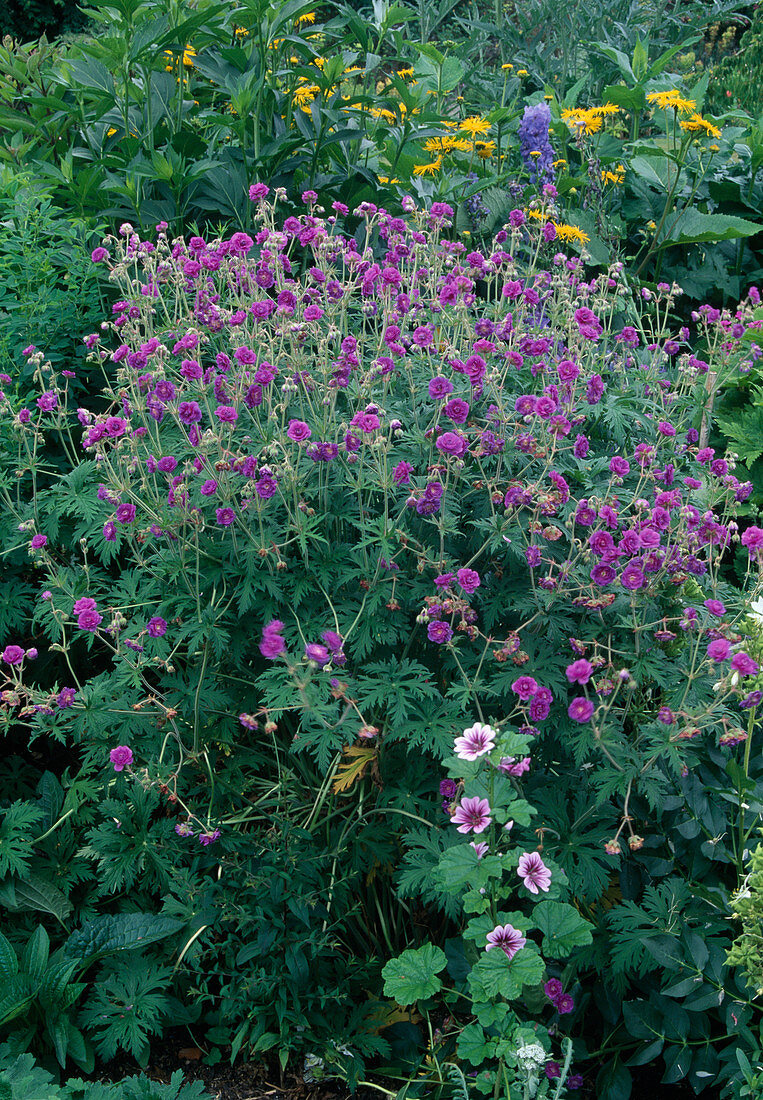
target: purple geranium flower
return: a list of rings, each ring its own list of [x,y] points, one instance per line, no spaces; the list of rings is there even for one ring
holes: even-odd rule
[[[434,399],[438,400],[448,396],[453,391],[454,387],[452,382],[444,376],[437,376],[430,380],[428,388],[429,396]]]
[[[322,667],[328,664],[332,658],[327,647],[321,644],[313,643],[308,643],[305,647],[305,654],[308,660],[313,662]]]
[[[188,401],[186,402],[181,402],[178,407],[178,417],[181,423],[185,425],[191,425],[198,422],[202,419],[202,414],[201,409],[198,403],[194,401]]]
[[[77,616],[77,624],[79,628],[92,632],[95,632],[100,624],[103,620],[103,616],[101,615],[94,608],[84,610]]]
[[[589,721],[593,714],[595,708],[593,702],[583,697],[576,697],[570,704],[568,708],[568,715],[573,720],[581,723]]]
[[[757,674],[759,667],[758,663],[750,657],[747,653],[740,651],[733,655],[731,662],[731,669],[736,672],[744,676],[751,676]]]
[[[473,594],[482,582],[477,571],[465,567],[458,570],[456,576],[459,585],[466,594]]]
[[[65,709],[73,705],[77,693],[75,689],[70,687],[66,687],[61,689],[56,698],[57,705],[61,709]]]
[[[286,646],[283,638],[280,632],[283,628],[283,622],[279,620],[274,619],[263,628],[262,637],[259,647],[261,654],[268,659],[273,660],[280,654],[285,651]]]
[[[116,772],[120,772],[131,765],[133,761],[133,754],[131,749],[127,746],[118,746],[110,751],[110,760],[113,765]]]
[[[593,666],[586,658],[581,658],[567,666],[566,671],[566,675],[569,682],[584,685],[589,681],[593,673]]]
[[[289,439],[296,442],[301,442],[310,438],[312,434],[312,432],[308,425],[303,421],[295,419],[291,419],[289,423],[286,434]]]
[[[149,636],[155,638],[164,636],[166,633],[168,625],[165,619],[159,616],[155,616],[150,619],[147,625],[147,632]]]
[[[452,638],[453,632],[452,628],[449,623],[442,620],[433,620],[428,624],[427,631],[427,635],[429,640],[438,644],[442,644],[447,642]]]
[[[512,683],[511,690],[516,694],[522,702],[526,702],[536,694],[539,686],[534,678],[526,675],[520,677]]]
[[[16,645],[8,645],[3,651],[1,655],[3,661],[10,665],[18,665],[23,661],[25,654],[25,649]]]
[[[718,638],[710,642],[707,647],[707,657],[716,662],[721,662],[729,658],[731,647],[730,642],[724,638]]]

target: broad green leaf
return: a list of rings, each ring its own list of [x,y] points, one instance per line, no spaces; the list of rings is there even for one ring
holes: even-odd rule
[[[458,59],[451,57],[446,57],[442,65],[440,80],[440,90],[444,92],[452,91],[463,78],[465,74],[465,67]]]
[[[591,44],[602,54],[617,65],[623,77],[635,82],[635,78],[630,61],[626,55],[621,51],[605,43],[598,42]]]
[[[9,980],[15,977],[19,971],[19,966],[16,954],[8,940],[0,932],[0,988]]]
[[[481,861],[470,843],[455,846],[445,851],[440,858],[436,877],[441,888],[448,893],[458,893],[467,887],[478,889],[486,884],[490,876],[500,876],[502,867],[499,859],[495,856],[485,856]]]
[[[50,942],[44,927],[40,924],[25,946],[21,959],[21,965],[26,974],[36,983],[40,982],[48,963]]]
[[[442,65],[445,60],[445,55],[440,52],[437,48],[430,44],[416,44],[415,47],[419,52],[421,54],[437,64],[438,65]]]
[[[554,958],[559,958],[568,955],[574,947],[590,944],[592,940],[592,927],[570,904],[550,901],[540,901],[533,911],[533,920],[544,935],[542,950],[544,954]]]
[[[479,1067],[491,1056],[495,1041],[490,1039],[485,1034],[483,1029],[478,1023],[473,1023],[466,1026],[459,1037],[457,1046],[459,1058],[464,1059],[472,1065]]]
[[[545,965],[537,950],[533,944],[528,943],[515,954],[511,961],[503,950],[497,949],[483,951],[477,963],[472,970],[468,982],[474,1000],[493,1000],[497,997],[503,997],[510,1001],[521,995],[523,985],[536,985],[541,981],[545,971]]]
[[[86,922],[70,936],[64,945],[64,954],[70,958],[93,960],[114,952],[139,949],[170,936],[177,932],[183,925],[182,921],[160,915],[135,913],[102,915]]]
[[[445,953],[438,947],[432,944],[425,944],[420,948],[406,950],[398,957],[389,961],[383,969],[384,993],[401,1005],[409,1005],[432,996],[441,989],[442,983],[437,974],[446,967],[447,961]]]
[[[0,903],[12,910],[32,910],[49,914],[63,922],[72,910],[72,905],[63,893],[40,876],[28,872],[24,878],[12,878],[0,885]]]
[[[33,999],[33,991],[27,978],[16,976],[9,981],[5,981],[0,989],[0,1026],[5,1024],[23,1014]]]
[[[665,1042],[662,1038],[658,1038],[640,1049],[628,1061],[628,1066],[638,1066],[653,1063],[661,1052]]]
[[[629,169],[639,177],[645,180],[657,189],[666,193],[675,188],[677,178],[681,172],[678,166],[666,155],[638,155],[631,158],[628,164]]]
[[[78,59],[65,62],[64,72],[71,86],[83,88],[101,93],[105,93],[112,97],[116,96],[113,77],[106,66],[101,62],[93,58]]]
[[[710,243],[753,236],[761,232],[761,225],[744,218],[721,214],[709,214],[690,208],[683,213],[678,220],[669,226],[669,236],[661,237],[660,246],[671,244]]]

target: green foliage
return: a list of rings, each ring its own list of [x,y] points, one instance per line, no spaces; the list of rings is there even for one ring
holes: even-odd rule
[[[727,960],[730,966],[742,967],[748,984],[756,990],[756,995],[760,995],[760,991],[763,987],[763,950],[761,942],[761,924],[763,920],[763,847],[759,843],[750,854],[747,874],[740,887],[739,891],[732,896],[730,904],[734,918],[741,925],[741,931],[730,948]]]
[[[163,940],[177,932],[182,925],[180,921],[160,915],[137,913],[103,914],[86,922],[68,938],[63,949],[66,956],[91,962],[115,952],[139,950],[151,943]]]
[[[57,1083],[49,1072],[37,1064],[29,1053],[15,1054],[7,1043],[0,1046],[0,1097],[4,1100],[209,1100],[209,1095],[199,1082],[184,1082],[181,1070],[174,1071],[169,1082],[154,1081],[144,1075],[128,1077],[119,1082],[105,1083],[72,1078],[62,1085]]]
[[[61,208],[55,206],[45,185],[24,172],[15,173],[6,168],[0,170],[0,371],[10,374],[25,398],[31,385],[31,372],[20,352],[28,345],[44,345],[47,356],[58,370],[84,365],[82,338],[95,327],[104,305],[97,274],[90,261],[90,252],[97,242],[99,223],[89,225],[67,216]]]
[[[710,27],[703,51],[695,60],[697,68],[703,67],[710,76],[708,95],[714,110],[721,111],[731,105],[747,112],[754,117],[759,117],[761,103],[763,99],[763,84],[761,80],[761,63],[763,59],[763,14],[758,5],[723,27],[716,23]]]
[[[2,998],[0,1002],[0,1026],[5,1030],[9,1024],[13,1025],[12,1035],[15,1043],[33,1043],[52,1049],[61,1068],[71,1059],[86,1072],[91,1072],[94,1064],[92,1047],[74,1023],[70,1010],[85,989],[84,983],[73,980],[79,967],[78,960],[68,961],[58,953],[51,956],[49,937],[42,926],[38,926],[19,957],[5,937],[0,934],[0,972],[4,978]]]
[[[675,473],[702,479],[692,505],[727,522],[721,476],[695,464],[684,430],[702,429],[719,453],[728,443],[763,494],[756,319],[748,303],[714,323],[700,319],[695,350],[708,371],[645,350],[672,337],[677,298],[655,284],[679,282],[690,299],[736,300],[759,269],[761,127],[728,105],[690,65],[685,26],[723,15],[726,5],[605,4],[603,10],[536,2],[475,20],[447,1],[413,10],[379,3],[368,16],[330,6],[300,25],[306,6],[96,2],[93,33],[65,43],[0,49],[0,161],[0,368],[10,375],[10,414],[52,385],[61,403],[39,434],[9,417],[3,439],[1,535],[14,580],[0,595],[0,638],[44,650],[29,686],[27,663],[2,712],[17,716],[0,769],[0,891],[5,1028],[15,1042],[84,1066],[123,1050],[145,1065],[151,1040],[168,1021],[192,1024],[233,1055],[322,1060],[353,1084],[372,1058],[438,1096],[511,1090],[560,1098],[572,1065],[568,1043],[559,1088],[541,1070],[562,1025],[596,1053],[600,1100],[625,1098],[638,1065],[660,1064],[665,1082],[756,1095],[757,1007],[723,961],[763,779],[755,757],[734,758],[737,688],[703,663],[704,642],[678,623],[710,596],[741,606],[732,558],[674,510],[669,541],[688,569],[653,573],[635,596],[615,582],[609,606],[590,605],[593,557],[573,511],[582,500],[614,501],[624,529]],[[460,241],[489,255],[512,210],[539,204],[518,154],[517,127],[527,102],[550,101],[559,195],[543,203],[547,220],[577,229],[585,264],[565,286],[550,243],[507,225],[514,274],[544,299],[543,313],[512,299],[512,331],[489,331],[484,401],[456,367],[452,379],[472,404],[458,461],[433,448],[446,423],[426,394],[432,375],[473,354],[473,306],[444,304],[432,321],[437,355],[416,351],[408,310],[376,286],[359,302],[349,281],[320,326],[300,313],[326,277],[346,278],[332,251],[337,235],[354,241],[366,272],[396,262],[384,220],[319,222],[320,249],[291,239],[272,291],[258,256],[262,303],[296,287],[306,298],[271,326],[248,319],[254,281],[211,253],[218,228],[268,229],[245,194],[252,180],[318,190],[321,202],[396,204],[405,192],[458,205],[447,254],[408,240],[422,277],[407,290],[434,302],[454,268],[499,327],[507,318],[499,267],[469,268]],[[204,232],[205,285],[180,270],[163,243],[154,255],[172,271],[122,266],[111,284],[129,304],[111,329],[88,253],[96,220]],[[462,788],[439,806],[436,770],[467,721],[521,724],[513,684],[525,670],[554,692],[554,718],[532,741],[505,728],[493,764],[532,751],[532,770],[492,787],[477,766],[446,765]],[[602,371],[608,388],[600,404],[580,398],[570,439],[512,411],[516,397],[553,383],[521,342],[551,333],[588,377]],[[260,406],[246,404],[239,367],[190,393],[170,348],[187,328],[201,329],[203,365],[247,342],[281,372]],[[570,638],[595,662],[596,725],[568,721]],[[164,377],[203,402],[204,436],[192,444],[169,398],[161,420],[148,411],[145,393]],[[480,859],[448,822],[466,792],[491,800],[491,851]],[[51,1096],[157,1098],[197,1093],[135,1077],[132,1084],[52,1086]],[[83,355],[82,336],[103,331],[104,346],[161,339],[166,349],[137,368]],[[81,403],[98,423],[126,412],[131,431],[89,457],[73,412]],[[722,114],[697,131],[646,98],[671,86]],[[292,415],[341,448],[337,462],[315,463],[283,436]],[[519,854],[538,850],[552,874],[551,890],[534,899],[516,879]],[[301,656],[328,626],[341,632],[347,662],[328,669]],[[594,134],[579,134],[561,113],[598,100],[620,107]],[[571,319],[598,267],[587,303],[606,320],[602,341],[586,344]],[[432,587],[433,576],[469,563],[483,578],[477,595]],[[287,657],[269,664],[257,648],[263,623],[283,618]],[[344,434],[367,404],[380,409],[382,426],[352,452]],[[382,386],[375,374],[389,325],[401,326],[405,342]],[[542,983],[553,975],[574,993],[575,1011],[556,1020]],[[431,608],[443,603],[457,633],[440,647],[425,639]],[[250,457],[279,480],[275,498],[257,497],[242,467]],[[515,955],[486,949],[488,933],[507,923],[528,941]],[[94,596],[105,619],[97,633],[78,629],[73,603]],[[754,907],[732,959],[755,975]],[[120,500],[138,504],[138,522],[101,537]],[[105,770],[115,745],[130,745],[136,762],[119,776]],[[433,516],[414,506],[435,476],[446,488]],[[359,341],[347,387],[335,380],[347,336]],[[490,125],[482,146],[455,124],[476,113]],[[615,451],[630,457],[630,479],[613,485],[607,463]],[[383,996],[424,1011],[430,1035],[383,1001]],[[236,429],[215,422],[213,408],[231,401],[243,416]],[[552,466],[566,477],[572,499],[559,502],[547,479]],[[642,313],[628,291],[646,281],[657,306]],[[162,455],[177,455],[176,484],[149,467]],[[413,458],[412,482],[396,486],[390,472],[401,457]],[[216,501],[197,494],[201,470],[220,482]],[[504,494],[522,482],[532,502],[509,508]],[[542,546],[543,572],[527,574],[524,552]],[[637,471],[633,448],[647,440],[657,456]],[[681,428],[674,444],[654,434],[665,416]],[[591,439],[586,459],[570,453],[578,428]],[[236,521],[223,528],[210,505],[231,505]],[[639,330],[631,354],[618,337],[625,323]],[[58,691],[76,684],[75,705],[58,706]],[[502,451],[483,446],[483,429],[499,433]],[[19,355],[28,342],[45,348],[38,362]],[[663,705],[680,715],[670,728],[655,717]],[[202,284],[222,306],[204,315]],[[32,531],[48,535],[45,551],[29,548]],[[467,1080],[455,1057],[481,1071]],[[525,362],[505,373],[509,350]]]
[[[22,874],[27,870],[32,851],[30,831],[40,822],[41,814],[33,805],[18,801],[13,803],[4,811],[0,825],[0,877],[4,878],[11,874]]]
[[[69,3],[65,0],[6,0],[0,18],[0,37],[9,35],[28,43],[44,34],[49,39],[61,34],[81,30],[86,22],[86,18],[78,6]]]
[[[382,972],[385,994],[404,1006],[414,1004],[418,1001],[432,998],[443,986],[438,974],[446,967],[447,961],[445,953],[437,946],[427,943],[416,949],[406,951],[386,964]]]
[[[143,1068],[147,1064],[150,1051],[149,1037],[160,1031],[171,1012],[171,1002],[166,992],[172,976],[170,968],[157,967],[155,960],[147,956],[131,954],[127,959],[115,959],[100,971],[91,994],[79,1014],[79,1021],[93,1040],[98,1056],[109,1061],[119,1051],[127,1051]]]

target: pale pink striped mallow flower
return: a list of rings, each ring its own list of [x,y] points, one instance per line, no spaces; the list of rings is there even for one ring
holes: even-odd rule
[[[488,800],[476,797],[464,798],[454,812],[451,819],[457,826],[460,833],[467,833],[472,831],[476,834],[483,832],[491,823],[490,808]]]
[[[510,924],[496,926],[487,936],[486,951],[498,947],[511,959],[526,943],[526,938]]]
[[[472,761],[494,749],[496,732],[488,725],[476,723],[464,731],[462,736],[456,737],[455,742],[456,755],[461,759]]]
[[[540,890],[548,892],[551,882],[551,873],[545,865],[537,852],[525,853],[520,857],[516,873],[522,878],[524,884],[531,893],[538,894]]]

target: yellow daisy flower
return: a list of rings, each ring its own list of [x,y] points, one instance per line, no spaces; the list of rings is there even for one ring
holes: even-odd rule
[[[554,223],[559,239],[566,242],[576,242],[583,245],[591,239],[576,226],[565,224],[558,224]]]
[[[302,14],[298,16],[296,21],[300,24],[311,24],[315,23],[316,17],[316,12],[308,12]]]
[[[478,156],[483,159],[488,159],[494,155],[497,147],[496,142],[491,140],[486,142],[480,141],[475,142],[475,150]]]
[[[604,104],[590,109],[593,113],[602,116],[608,116],[613,115],[619,112],[620,108],[616,105],[610,102]]]
[[[625,168],[620,164],[615,171],[603,170],[601,174],[602,182],[617,185],[621,184],[624,180]]]
[[[441,169],[442,163],[442,157],[438,156],[435,161],[427,164],[415,165],[413,169],[414,176],[420,176],[429,175],[433,176]]]
[[[696,102],[685,98],[681,94],[676,88],[668,91],[648,93],[646,97],[648,102],[653,104],[662,109],[667,109],[671,108],[680,113],[691,114],[696,109]]]
[[[307,106],[314,101],[315,97],[319,94],[320,90],[319,86],[304,84],[296,88],[293,93],[293,97],[296,104],[301,107]]]
[[[717,138],[721,136],[721,130],[712,123],[705,119],[698,113],[694,113],[689,120],[680,121],[679,125],[684,131],[696,133],[703,133],[711,137]]]
[[[588,135],[599,131],[602,126],[602,119],[600,115],[596,114],[594,110],[578,109],[567,109],[562,112],[562,120],[566,122],[570,129],[580,134]]]
[[[193,58],[197,57],[195,49],[190,45],[186,45],[180,58],[178,58],[186,68],[193,68],[194,65]],[[165,67],[165,71],[169,72],[173,71],[175,63],[176,57],[172,50],[164,50],[165,57],[169,60]]]
[[[391,111],[385,108],[371,108],[369,112],[374,118],[379,118],[383,119],[391,124],[395,123],[397,120],[395,114]]]
[[[428,152],[435,154],[440,154],[450,152],[454,146],[454,139],[447,137],[435,137],[424,140],[424,149]]]
[[[463,131],[468,133],[473,137],[479,135],[488,133],[491,127],[489,121],[478,116],[471,116],[466,118],[458,124],[458,128]]]

